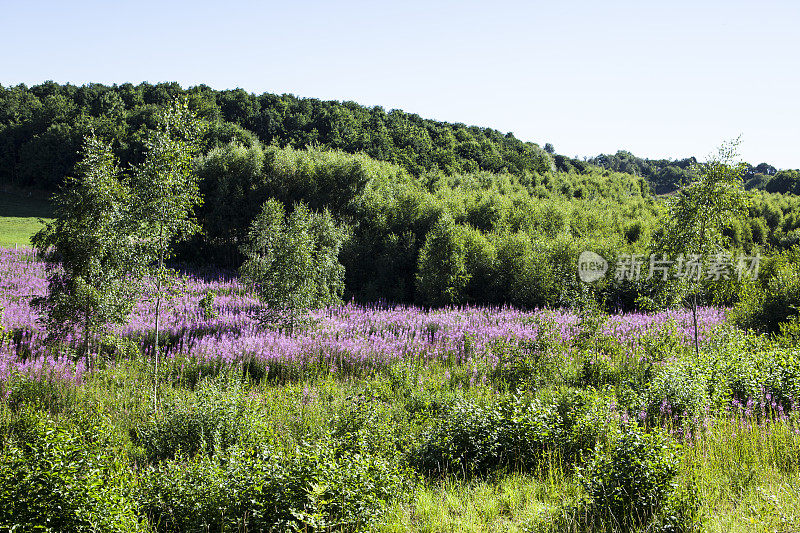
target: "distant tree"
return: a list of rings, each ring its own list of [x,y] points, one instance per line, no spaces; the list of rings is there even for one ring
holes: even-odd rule
[[[44,309],[49,332],[53,335],[64,334],[69,328],[82,327],[87,364],[91,364],[90,355],[90,343],[93,336],[109,324],[121,322],[129,315],[134,299],[134,278],[140,270],[141,262],[131,235],[134,228],[129,208],[130,190],[120,179],[120,172],[110,147],[94,136],[88,136],[84,143],[82,158],[77,167],[78,177],[66,179],[65,187],[53,197],[55,220],[49,223],[33,237],[33,243],[48,265],[48,294],[36,302]]]
[[[546,143],[544,147],[545,152],[546,152],[549,154],[553,154],[555,153],[554,146],[550,143]]]
[[[766,183],[765,188],[768,192],[781,193],[788,193],[800,195],[800,171],[796,170],[783,170],[775,173],[773,177]]]
[[[266,321],[272,325],[293,331],[305,311],[340,302],[344,287],[344,267],[339,263],[338,256],[345,237],[344,231],[335,225],[330,214],[326,211],[320,214],[311,212],[305,204],[296,204],[291,214],[287,218],[282,203],[270,198],[264,203],[260,212],[251,225],[247,240],[241,250],[245,259],[239,270],[243,280],[254,288],[255,292],[267,307]]]
[[[154,367],[157,380],[159,360],[159,335],[163,289],[168,277],[165,261],[169,258],[171,244],[196,232],[199,228],[193,218],[193,210],[201,201],[193,159],[197,153],[203,130],[203,126],[189,110],[186,100],[177,99],[160,113],[158,127],[146,139],[144,161],[133,169],[132,180],[134,199],[134,212],[139,225],[140,244],[143,255],[154,268],[153,272],[156,280],[155,315]],[[155,397],[157,402],[157,381]]]
[[[688,260],[692,258],[701,262],[711,254],[716,254],[725,251],[723,231],[733,218],[744,216],[747,212],[748,200],[744,190],[742,177],[744,166],[736,161],[739,139],[721,145],[717,155],[694,169],[695,179],[681,189],[668,205],[668,217],[658,245],[659,251],[670,257],[682,256]],[[693,312],[695,351],[699,352],[697,325],[698,295],[703,269],[695,275],[682,277],[682,291],[689,296]]]
[[[202,248],[206,257],[222,264],[238,266],[240,260],[238,248],[245,239],[249,225],[256,215],[266,196],[260,191],[264,181],[263,177],[264,153],[259,143],[246,147],[233,142],[213,149],[206,155],[198,159],[197,170],[200,180],[200,188],[204,201],[202,207],[197,210],[198,218],[203,226],[204,246],[192,243],[194,247]],[[210,241],[214,243],[213,248],[207,245]]]

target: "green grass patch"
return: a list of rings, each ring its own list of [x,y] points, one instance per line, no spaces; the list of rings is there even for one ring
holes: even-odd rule
[[[48,194],[40,191],[33,191],[5,188],[0,195],[0,247],[30,246],[30,239],[42,226],[41,219],[48,219],[52,217],[52,209],[48,199]]]

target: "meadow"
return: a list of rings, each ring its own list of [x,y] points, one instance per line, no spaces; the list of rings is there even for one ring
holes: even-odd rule
[[[4,187],[0,196],[0,247],[30,247],[30,239],[42,226],[40,219],[48,220],[52,215],[52,211],[49,201],[44,193],[20,190],[10,187]]]
[[[153,374],[153,291],[145,291],[128,322],[91,341],[91,355],[83,354],[81,331],[52,343],[31,300],[47,292],[44,265],[28,250],[0,249],[0,338],[0,527],[69,531],[795,531],[800,518],[800,356],[790,332],[766,337],[733,327],[725,309],[708,307],[699,310],[700,350],[695,355],[691,312],[680,310],[609,315],[590,303],[570,309],[519,310],[514,308],[463,306],[428,310],[411,306],[345,304],[312,311],[302,328],[289,331],[267,327],[259,318],[262,304],[228,271],[177,272],[169,286],[162,340],[163,366]]]

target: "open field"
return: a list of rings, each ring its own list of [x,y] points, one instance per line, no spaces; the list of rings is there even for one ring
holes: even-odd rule
[[[40,219],[47,219],[53,215],[46,195],[43,193],[7,188],[0,193],[0,247],[30,246],[30,237],[41,228]]]
[[[1,323],[10,334],[0,345],[0,525],[48,516],[60,531],[94,527],[107,531],[742,531],[795,531],[800,517],[800,355],[791,343],[739,331],[727,323],[724,309],[706,308],[700,312],[701,352],[694,356],[690,312],[608,315],[594,311],[521,311],[509,308],[451,308],[428,312],[412,307],[340,306],[313,312],[310,326],[292,333],[266,328],[255,317],[260,305],[235,278],[215,272],[175,278],[163,323],[164,361],[153,386],[153,304],[143,298],[126,325],[92,344],[91,367],[86,363],[81,332],[50,344],[29,299],[46,291],[45,269],[25,252],[0,252],[0,306],[6,310]]]

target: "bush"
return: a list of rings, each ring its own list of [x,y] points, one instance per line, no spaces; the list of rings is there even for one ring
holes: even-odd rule
[[[471,278],[471,274],[466,267],[465,230],[461,227],[456,225],[450,216],[443,216],[433,227],[426,237],[424,244],[419,253],[418,265],[416,277],[418,299],[422,304],[434,306],[463,303],[466,298],[466,288]]]
[[[335,455],[333,442],[321,441],[313,445],[306,444],[287,454],[272,453],[265,449],[233,447],[225,454],[212,457],[199,455],[192,459],[168,461],[149,469],[145,474],[138,492],[141,508],[159,531],[318,531],[323,530],[360,531],[378,522],[388,501],[404,494],[409,487],[409,474],[396,464],[370,456],[357,454]]]
[[[513,391],[521,389],[533,390],[546,384],[552,384],[562,378],[558,374],[563,364],[563,359],[559,357],[558,348],[554,343],[549,345],[544,333],[536,341],[517,344],[500,339],[494,340],[490,346],[491,354],[497,358],[497,363],[489,369],[489,374],[494,384],[502,390]]]
[[[594,447],[599,437],[605,430],[600,399],[588,392],[565,391],[546,402],[515,396],[504,397],[484,404],[474,400],[459,399],[422,434],[420,447],[413,453],[412,461],[418,470],[428,475],[458,474],[466,478],[498,472],[519,471],[534,471],[547,464],[550,459],[562,461],[568,465],[580,462]]]
[[[401,406],[397,406],[385,401],[368,391],[364,394],[349,398],[347,403],[333,415],[330,424],[332,441],[338,454],[356,454],[380,456],[390,460],[403,458],[412,438],[413,429],[409,427],[408,412]]]
[[[132,429],[130,435],[133,444],[139,447],[142,459],[151,463],[173,458],[178,455],[191,457],[199,453],[211,456],[247,439],[255,434],[258,426],[245,394],[233,384],[226,385],[220,380],[208,380],[202,383],[193,401],[164,408],[163,414]]]
[[[795,346],[786,347],[771,341],[762,336],[749,335],[737,330],[731,330],[730,334],[711,345],[711,349],[705,354],[701,363],[701,372],[708,376],[708,389],[714,406],[718,408],[730,408],[732,401],[742,407],[747,415],[763,415],[762,410],[767,411],[780,407],[786,412],[795,408],[800,397],[800,353]]]
[[[106,334],[100,339],[99,348],[99,354],[104,357],[118,361],[121,360],[136,360],[141,358],[141,351],[137,342],[131,339],[111,334]]]
[[[74,401],[75,387],[73,383],[53,372],[42,371],[38,373],[11,373],[0,387],[0,391],[4,390],[5,398],[10,408],[14,411],[18,411],[26,407],[49,412],[55,414],[64,410]]]
[[[795,247],[770,259],[761,270],[757,284],[749,285],[734,309],[732,318],[736,324],[744,328],[771,333],[779,333],[781,325],[794,316],[798,316],[798,308],[800,308],[800,247]]]
[[[579,479],[586,495],[577,512],[580,524],[587,527],[615,531],[634,531],[649,525],[647,530],[678,531],[690,530],[697,524],[696,497],[679,490],[676,479],[680,456],[680,446],[661,432],[644,433],[635,425],[624,426],[621,436],[608,449],[600,451],[588,465],[579,472]]]
[[[89,438],[82,438],[68,429],[54,425],[39,415],[29,415],[5,438],[3,453],[0,457],[0,528],[11,530],[29,530],[85,532],[120,532],[145,531],[136,517],[135,506],[126,491],[130,481],[125,478],[120,461],[107,446],[106,437],[97,429],[88,429]]]
[[[645,407],[648,423],[653,424],[662,421],[672,421],[678,424],[683,424],[687,420],[695,422],[704,415],[709,402],[707,381],[705,376],[700,373],[690,364],[683,362],[674,362],[665,368],[654,377],[646,393],[647,404]]]

